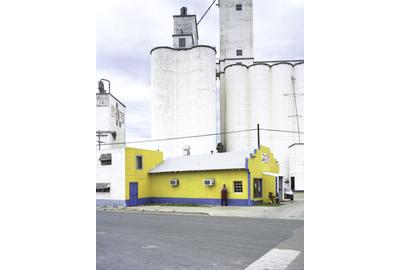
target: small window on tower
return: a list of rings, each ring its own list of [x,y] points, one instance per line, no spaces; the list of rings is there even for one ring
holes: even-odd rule
[[[238,56],[242,56],[243,55],[243,51],[241,49],[237,49],[239,50],[236,50],[236,55]]]
[[[185,48],[186,46],[186,39],[184,38],[179,38],[179,47],[181,48]]]
[[[236,4],[236,9],[237,11],[241,11],[242,9],[242,4]]]

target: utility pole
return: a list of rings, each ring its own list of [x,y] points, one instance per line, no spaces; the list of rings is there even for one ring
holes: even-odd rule
[[[258,145],[258,149],[260,149],[260,131],[259,124],[257,124],[257,137]]]
[[[301,143],[300,135],[299,122],[299,117],[298,113],[296,97],[295,87],[294,83],[295,79],[293,76],[291,77],[292,83],[293,93],[295,109],[296,115],[295,114],[297,122],[298,139],[299,143]]]

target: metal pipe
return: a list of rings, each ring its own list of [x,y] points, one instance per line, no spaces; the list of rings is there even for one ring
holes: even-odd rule
[[[292,81],[293,92],[295,107],[296,115],[297,125],[298,137],[299,143],[301,143],[300,134],[299,124],[299,120],[297,106],[296,95],[294,82],[295,80],[295,78],[293,76],[291,77]]]

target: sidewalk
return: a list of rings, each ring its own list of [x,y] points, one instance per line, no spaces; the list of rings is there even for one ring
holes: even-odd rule
[[[194,214],[199,215],[220,216],[244,217],[253,218],[263,218],[286,219],[295,219],[304,220],[304,194],[295,194],[295,201],[284,201],[278,207],[270,206],[197,206],[193,207],[187,206],[173,206],[153,205],[149,205],[112,209],[103,209],[107,211],[132,212],[168,213],[183,214]]]

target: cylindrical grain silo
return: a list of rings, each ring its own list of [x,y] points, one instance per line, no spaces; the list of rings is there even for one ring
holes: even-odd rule
[[[288,131],[294,131],[293,123],[293,119],[295,116],[294,110],[293,91],[292,79],[293,71],[293,66],[288,63],[279,63],[271,66],[271,103],[272,119],[270,128]],[[289,160],[288,147],[295,142],[294,140],[296,136],[296,133],[274,132],[268,132],[271,136],[271,149],[278,161],[280,166],[280,174],[287,176],[288,174],[288,162]]]
[[[295,64],[293,69],[294,85],[296,96],[296,100],[298,119],[299,130],[304,132],[304,62],[296,64]],[[302,144],[304,141],[304,134],[300,134],[300,141]],[[296,120],[296,131],[297,129],[297,118]],[[297,138],[297,142],[299,142]]]
[[[156,48],[151,51],[151,129],[152,139],[159,139],[174,137],[175,109],[176,106],[175,101],[176,68],[175,61],[175,55],[174,51],[168,48],[159,47],[161,48]],[[171,153],[174,148],[174,141],[169,141],[167,142],[158,142],[154,144],[154,148],[162,150],[165,153]]]
[[[256,128],[258,123],[260,126],[260,128],[267,128],[271,126],[271,95],[270,86],[271,82],[270,75],[270,66],[263,64],[258,64],[254,65],[251,65],[248,70],[249,74],[249,105],[250,103],[249,120],[250,128]],[[270,134],[264,131],[260,131],[260,144],[269,147],[271,143],[270,138]],[[256,149],[258,145],[258,140],[256,131],[252,131],[249,136],[250,140],[250,149]]]
[[[226,142],[226,135],[224,134],[226,130],[226,90],[225,81],[226,81],[224,72],[221,72],[220,75],[219,99],[219,103],[220,115],[219,119],[220,123],[220,133],[222,133],[220,136],[220,141],[223,145],[225,148]]]
[[[177,59],[176,66],[177,64],[176,99],[177,103],[176,108],[176,137],[182,137],[187,136],[217,133],[217,107],[215,63],[215,50],[207,46],[196,46],[189,50],[182,50],[176,51]],[[186,145],[190,146],[190,155],[207,154],[211,151],[216,151],[216,136],[210,136],[177,140],[177,153],[181,153],[184,146]]]
[[[239,64],[235,64],[225,68],[225,74],[226,106],[226,115],[225,123],[227,132],[245,130],[249,128],[249,102],[248,79],[248,72],[246,66]],[[230,133],[226,134],[226,151],[230,152],[239,151],[250,151],[249,140],[250,132],[240,132],[238,133]]]
[[[215,63],[215,56],[216,52],[214,48],[207,46],[196,46],[189,49],[175,49],[167,47],[160,47],[156,48],[151,51],[152,89],[152,119],[152,138],[156,139],[161,138],[171,138],[191,136],[213,133],[217,133],[216,126],[216,119],[217,115],[216,104]],[[156,142],[154,148],[157,148],[164,152],[165,157],[182,155],[182,149],[186,146],[190,146],[191,154],[205,154],[215,150],[216,146],[216,136],[210,136],[208,137],[193,138],[165,141],[167,142]]]

